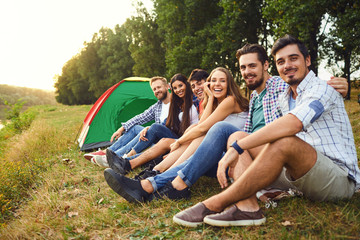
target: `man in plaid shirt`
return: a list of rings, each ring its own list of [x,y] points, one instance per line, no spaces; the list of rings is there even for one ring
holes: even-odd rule
[[[174,216],[174,221],[185,226],[196,226],[204,222],[214,226],[232,226],[259,225],[265,223],[266,219],[259,206],[255,195],[257,191],[269,186],[274,186],[286,188],[291,187],[303,192],[304,196],[312,200],[319,201],[346,199],[351,197],[360,185],[360,175],[353,135],[350,123],[345,110],[343,100],[339,93],[323,81],[316,77],[314,73],[308,69],[311,63],[310,57],[304,44],[294,37],[287,35],[275,42],[272,51],[280,77],[288,84],[279,98],[279,107],[283,116],[250,135],[240,131],[231,135],[228,141],[228,150],[218,164],[217,177],[222,188],[228,187],[225,171],[229,167],[235,182],[224,191]],[[252,73],[252,67],[249,53],[240,57],[242,72]],[[246,80],[251,84],[251,76]]]
[[[169,86],[165,78],[156,76],[150,79],[150,85],[158,101],[142,113],[135,116],[126,122],[113,134],[111,138],[111,142],[115,141],[109,148],[120,156],[121,156],[131,150],[131,149],[139,140],[139,135],[143,128],[142,124],[155,120],[155,122],[160,124],[164,122],[168,115],[170,100],[170,93],[168,92]],[[85,154],[84,157],[103,167],[109,167],[106,160],[105,151],[101,150],[96,152]]]

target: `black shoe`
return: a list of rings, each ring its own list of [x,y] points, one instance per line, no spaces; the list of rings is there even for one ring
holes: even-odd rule
[[[132,170],[130,164],[128,160],[124,159],[121,157],[117,156],[117,154],[111,150],[110,149],[106,149],[106,155],[109,166],[111,168],[117,173],[125,175]]]
[[[104,176],[109,186],[118,194],[124,198],[129,202],[134,202],[134,203],[150,201],[150,197],[152,194],[147,193],[142,187],[140,181],[131,179],[124,176],[116,173],[113,169],[109,168],[107,168],[104,172]]]
[[[163,156],[164,155],[160,156],[148,162],[143,164],[142,167],[145,168],[150,168],[151,171],[153,168],[154,167],[158,164],[163,160]]]
[[[155,170],[151,170],[148,168],[146,169],[145,169],[134,177],[135,180],[141,180],[145,179],[149,177],[153,177],[161,173],[159,172],[161,171]]]
[[[166,183],[166,185],[161,188],[156,192],[153,194],[153,198],[156,199],[161,199],[165,197],[174,200],[189,199],[191,194],[190,190],[188,187],[182,190],[178,190],[174,188],[171,182],[172,181],[170,181]]]

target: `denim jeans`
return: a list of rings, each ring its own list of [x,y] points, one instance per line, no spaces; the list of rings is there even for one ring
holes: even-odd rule
[[[165,138],[171,138],[175,139],[179,137],[168,128],[164,125],[155,123],[151,125],[151,126],[148,130],[145,137],[149,140],[147,141],[139,141],[133,148],[137,154],[153,144],[157,143],[160,139]]]
[[[218,163],[226,150],[227,150],[227,141],[230,135],[235,132],[240,130],[240,129],[227,122],[222,121],[213,125],[208,132],[202,142],[193,155],[181,164],[153,177],[147,178],[151,183],[155,191],[164,186],[168,181],[172,181],[178,175],[186,184],[189,187],[195,183],[201,176],[206,175],[216,177]]]
[[[119,138],[118,138],[116,142],[109,147],[109,149],[116,153],[119,157],[120,157],[126,153],[127,153],[134,147],[139,140],[140,136],[140,132],[144,129],[144,127],[140,125],[136,125],[132,127]]]

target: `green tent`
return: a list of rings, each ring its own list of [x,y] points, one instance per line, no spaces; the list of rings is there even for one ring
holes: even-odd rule
[[[110,88],[98,99],[85,118],[80,135],[78,139],[80,150],[84,151],[109,146],[111,145],[110,139],[112,135],[121,125],[121,123],[125,122],[134,116],[141,113],[152,105],[157,101],[149,84],[149,78],[130,77],[121,81]]]

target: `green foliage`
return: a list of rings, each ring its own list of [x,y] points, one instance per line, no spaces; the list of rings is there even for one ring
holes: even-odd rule
[[[35,113],[32,111],[28,110],[21,114],[21,111],[25,102],[20,99],[14,104],[12,104],[5,100],[4,104],[9,107],[5,110],[6,119],[10,121],[10,122],[6,124],[6,128],[9,130],[14,132],[15,134],[20,133],[24,130],[28,128],[35,117]]]
[[[150,77],[157,76],[165,76],[165,49],[161,46],[164,41],[163,35],[159,34],[158,27],[155,16],[151,15],[140,3],[137,10],[137,16],[132,17],[125,22],[123,26],[130,43],[129,50],[134,63],[133,68],[133,74],[136,76]]]
[[[328,59],[328,65],[337,66],[338,74],[348,77],[360,67],[360,38],[359,34],[360,12],[359,2],[355,0],[328,1],[324,0],[223,0],[209,1],[205,0],[153,0],[154,6],[152,13],[145,9],[141,1],[137,1],[137,10],[136,15],[130,18],[121,26],[117,25],[114,29],[102,28],[94,34],[91,42],[85,42],[82,51],[64,64],[61,75],[56,77],[56,100],[61,103],[70,105],[94,103],[99,96],[110,87],[124,78],[134,75],[148,77],[159,75],[169,78],[179,72],[187,75],[195,68],[202,68],[209,71],[218,66],[223,66],[229,68],[236,79],[240,79],[235,52],[246,43],[261,43],[268,51],[275,39],[287,34],[291,34],[303,41],[308,47],[312,62],[311,67],[316,73],[320,60]],[[271,60],[271,74],[278,74]]]

